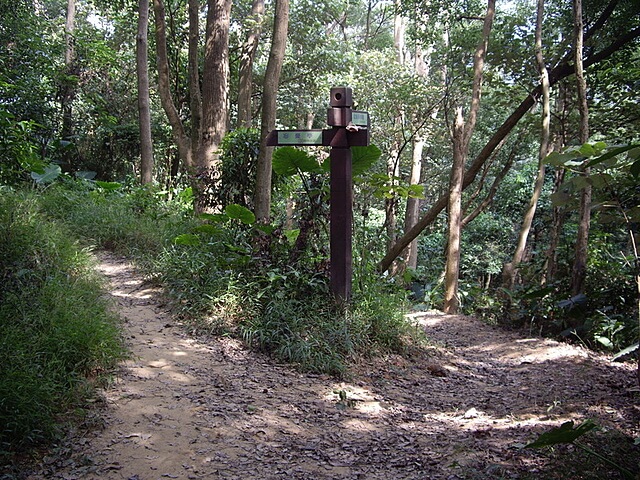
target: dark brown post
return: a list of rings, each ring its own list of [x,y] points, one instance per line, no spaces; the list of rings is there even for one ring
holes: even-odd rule
[[[348,87],[335,87],[330,89],[330,105],[327,116],[327,123],[332,128],[320,130],[272,130],[266,138],[266,146],[330,146],[330,265],[330,288],[337,302],[344,305],[350,302],[352,282],[352,157],[351,146],[368,146],[370,142],[370,121],[368,112],[352,110],[352,90]]]
[[[330,160],[331,167],[330,176],[330,240],[331,290],[339,303],[349,303],[351,295],[352,267],[352,156],[346,127],[351,121],[352,93],[350,88],[346,87],[331,88],[330,108],[328,110],[328,125],[332,127],[333,133],[331,141]]]

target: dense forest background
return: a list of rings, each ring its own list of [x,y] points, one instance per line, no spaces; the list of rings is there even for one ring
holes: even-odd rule
[[[341,360],[359,340],[390,346],[404,333],[383,328],[392,299],[408,299],[420,307],[478,315],[489,321],[628,355],[638,348],[640,177],[640,27],[640,3],[636,0],[387,1],[375,0],[180,1],[0,0],[0,186],[7,212],[40,199],[39,210],[75,225],[75,231],[108,248],[127,247],[128,254],[138,254],[152,277],[162,280],[184,315],[199,317],[198,327],[217,332],[229,326],[229,319],[245,318],[239,333],[249,342],[314,370],[342,371]],[[372,146],[354,150],[354,305],[349,317],[357,333],[347,338],[331,326],[329,336],[315,336],[335,313],[327,300],[329,183],[326,148],[274,149],[263,143],[272,128],[324,128],[331,86],[351,86],[357,109],[370,112]],[[20,287],[25,269],[7,261],[3,273],[4,297]]]

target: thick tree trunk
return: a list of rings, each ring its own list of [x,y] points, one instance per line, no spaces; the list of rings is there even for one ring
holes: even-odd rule
[[[248,128],[252,127],[252,103],[253,67],[254,59],[262,29],[262,25],[265,7],[264,0],[253,0],[252,5],[251,13],[249,17],[245,22],[247,34],[241,50],[239,73],[238,100],[238,111],[237,126]]]
[[[535,36],[535,44],[536,60],[541,79],[542,95],[542,123],[537,175],[531,197],[523,218],[516,248],[511,262],[504,265],[503,276],[503,287],[509,290],[513,288],[519,264],[522,262],[527,243],[528,236],[532,225],[540,195],[544,184],[545,174],[545,165],[544,160],[549,152],[550,124],[550,97],[549,78],[542,51],[542,28],[544,9],[544,0],[538,0],[537,7],[537,18]]]
[[[202,80],[202,122],[200,130],[200,141],[197,159],[199,170],[215,170],[218,166],[218,150],[220,142],[227,131],[228,110],[229,74],[229,30],[230,24],[231,0],[208,0],[208,6],[205,47],[204,51],[204,64]]]
[[[267,224],[270,219],[271,193],[272,165],[273,148],[265,146],[267,134],[275,127],[277,93],[285,51],[289,19],[289,0],[276,0],[273,35],[272,44],[265,74],[262,103],[261,136],[261,144],[257,164],[256,191],[254,200],[256,220]]]
[[[582,190],[581,194],[579,223],[576,242],[571,285],[571,295],[575,296],[584,292],[584,286],[587,270],[588,240],[590,225],[592,188],[588,183]],[[580,117],[579,136],[580,145],[586,143],[589,137],[588,108],[586,95],[587,87],[583,69],[583,39],[582,0],[574,0],[573,4],[574,10],[574,22],[575,62],[578,105]],[[584,175],[589,176],[589,171],[585,170]]]
[[[535,103],[541,92],[541,87],[537,86],[529,94],[496,131],[470,165],[465,174],[463,184],[463,189],[472,183],[484,164],[506,137]],[[448,193],[438,199],[420,220],[417,224],[402,236],[379,263],[377,268],[380,273],[386,271],[394,260],[401,254],[411,241],[417,237],[422,231],[436,219],[439,214],[448,204]],[[586,67],[593,65],[607,58],[640,35],[640,27],[619,36],[607,47],[585,60],[584,65]],[[550,87],[554,85],[559,81],[574,73],[574,67],[568,59],[564,58],[561,63],[549,73],[549,83]]]
[[[138,30],[136,38],[136,61],[138,88],[138,103],[140,138],[141,168],[141,184],[148,184],[153,182],[153,148],[151,130],[151,124],[149,96],[148,57],[147,48],[149,5],[149,0],[139,0]]]

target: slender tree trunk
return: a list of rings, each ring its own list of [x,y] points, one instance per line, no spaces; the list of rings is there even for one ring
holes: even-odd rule
[[[395,138],[387,159],[387,175],[390,186],[392,190],[390,196],[384,200],[385,214],[385,223],[387,242],[387,248],[390,248],[396,241],[398,235],[397,228],[397,222],[398,200],[393,191],[394,187],[397,183],[397,179],[400,174],[400,150],[399,139]],[[401,265],[392,265],[389,273],[393,274],[397,273]]]
[[[200,89],[199,56],[200,24],[200,5],[199,0],[189,0],[188,8],[189,28],[188,54],[189,94],[189,101],[191,117],[190,134],[192,152],[198,151],[201,134],[202,116],[202,99]]]
[[[549,152],[550,124],[550,97],[549,78],[542,51],[542,27],[544,12],[544,0],[538,0],[537,7],[537,17],[535,37],[535,48],[537,65],[540,74],[542,90],[542,125],[539,152],[538,171],[530,201],[524,215],[515,251],[511,261],[503,266],[503,287],[509,290],[513,288],[518,267],[522,261],[526,247],[528,238],[544,183],[545,173],[545,165],[544,160]]]
[[[166,42],[166,30],[165,9],[162,0],[153,0],[155,25],[156,48],[158,75],[158,90],[162,106],[166,114],[172,130],[172,136],[178,148],[178,153],[183,164],[190,170],[192,169],[194,164],[193,157],[193,151],[191,147],[190,140],[186,134],[178,111],[173,101],[171,93],[168,57]]]
[[[444,313],[457,313],[459,303],[458,296],[458,287],[460,256],[461,214],[461,202],[465,155],[464,134],[464,120],[461,107],[457,107],[452,135],[453,147],[453,162],[450,179],[448,209],[448,230],[445,274]]]
[[[396,50],[397,58],[399,64],[402,65],[405,63],[406,46],[406,20],[401,16],[400,11],[401,4],[400,0],[396,0],[395,4],[396,6],[396,12],[394,20],[394,46]]]
[[[466,159],[468,155],[471,138],[476,124],[480,105],[484,65],[495,12],[495,0],[488,0],[487,9],[483,25],[482,36],[474,56],[474,74],[470,109],[466,124],[462,114],[462,107],[457,108],[452,138],[453,144],[453,162],[450,181],[448,208],[448,240],[445,279],[445,290],[444,309],[445,313],[457,313],[459,304],[458,295],[459,266],[460,262],[460,244],[462,213],[461,208],[461,199],[464,186],[464,168]]]
[[[251,13],[249,17],[245,22],[247,31],[248,32],[241,50],[239,73],[238,100],[238,114],[237,123],[238,127],[250,128],[252,124],[252,103],[253,67],[254,59],[262,29],[262,25],[265,7],[264,0],[253,0],[252,5]]]
[[[472,183],[484,164],[491,156],[498,147],[502,145],[504,139],[513,129],[535,103],[536,99],[541,93],[541,87],[537,86],[528,95],[495,132],[469,166],[464,176],[463,189]],[[411,241],[417,237],[422,231],[436,219],[439,214],[448,204],[448,192],[438,199],[413,228],[404,234],[387,253],[379,263],[377,268],[379,272],[387,271],[392,262],[401,254]],[[632,41],[640,36],[640,26],[626,33],[620,35],[609,45],[586,59],[584,63],[585,67],[596,64],[610,56]],[[565,57],[562,62],[549,72],[549,79],[550,87],[575,72],[573,65]]]
[[[422,158],[425,141],[421,135],[417,134],[414,139],[413,145],[412,162],[412,167],[410,177],[410,185],[416,185],[420,184],[422,169]],[[405,232],[417,222],[419,217],[420,199],[411,197],[407,201],[405,217]],[[417,267],[418,251],[418,245],[417,238],[408,245],[406,256],[406,264],[408,268],[414,269]]]
[[[267,134],[275,127],[276,111],[276,98],[285,51],[289,19],[289,0],[276,0],[273,35],[272,44],[265,74],[262,103],[261,136],[261,144],[257,164],[256,191],[254,200],[256,220],[267,224],[270,219],[271,195],[272,163],[273,148],[265,146]]]
[[[590,225],[592,188],[588,183],[582,190],[581,194],[579,223],[577,235],[571,285],[571,292],[573,296],[583,293],[587,270],[588,240]],[[589,137],[588,108],[586,95],[587,87],[583,69],[583,39],[582,0],[574,0],[574,18],[575,62],[579,112],[580,114],[579,141],[581,145],[587,142]],[[587,168],[583,175],[590,175]]]
[[[72,105],[75,95],[76,86],[75,81],[71,79],[76,77],[76,70],[75,63],[76,58],[75,47],[75,40],[74,36],[75,28],[76,4],[75,0],[68,0],[65,27],[65,74],[62,80],[60,100],[62,113],[62,122],[61,137],[67,141],[72,141],[74,136],[73,119],[73,109]],[[70,171],[73,167],[73,155],[71,149],[65,149],[64,154],[64,161]]]
[[[147,184],[152,183],[153,179],[153,164],[154,166],[149,96],[148,57],[147,48],[149,5],[149,0],[139,0],[138,30],[136,38],[136,60],[138,87],[138,103],[140,138],[141,166],[141,184]]]
[[[410,185],[417,185],[421,183],[422,169],[422,159],[425,143],[424,134],[417,130],[413,140],[412,159],[412,164],[410,176]],[[418,78],[425,79],[429,76],[430,64],[431,47],[424,52],[421,46],[417,45],[415,54],[414,71]],[[409,197],[407,200],[405,218],[404,229],[405,233],[419,221],[420,199]],[[414,239],[407,248],[405,255],[405,261],[407,267],[415,270],[417,268],[418,256],[418,240]],[[438,112],[437,107],[431,114],[431,118],[436,119]]]
[[[552,210],[552,220],[549,232],[549,243],[546,254],[546,260],[545,271],[541,283],[543,285],[554,282],[556,277],[557,267],[557,250],[565,218],[564,207],[554,206]],[[566,89],[565,82],[560,82],[558,88],[555,105],[555,116],[559,118],[559,125],[555,137],[553,149],[560,152],[566,144],[566,116],[567,108]],[[561,188],[565,178],[566,170],[562,168],[557,168],[554,173],[554,182],[553,193],[558,192]]]

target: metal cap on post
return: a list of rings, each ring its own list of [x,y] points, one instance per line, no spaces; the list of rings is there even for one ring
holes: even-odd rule
[[[353,107],[352,91],[351,87],[332,87],[330,90],[330,107]]]

